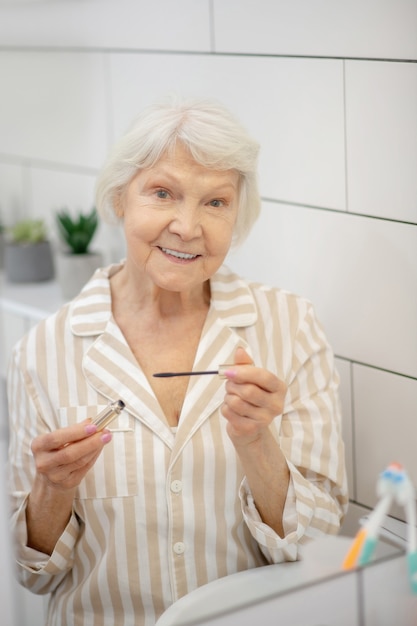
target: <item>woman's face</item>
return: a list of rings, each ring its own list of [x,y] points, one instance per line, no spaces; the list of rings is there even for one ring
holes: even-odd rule
[[[158,287],[172,291],[187,291],[201,285],[214,274],[223,262],[230,246],[237,214],[239,174],[234,170],[219,171],[205,168],[196,162],[185,147],[179,143],[171,154],[165,153],[155,165],[148,169],[141,170],[131,181],[122,197],[119,214],[123,216],[127,248],[127,269],[135,275],[148,277]]]

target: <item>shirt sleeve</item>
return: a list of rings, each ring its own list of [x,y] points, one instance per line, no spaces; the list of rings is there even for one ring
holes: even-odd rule
[[[36,404],[29,391],[30,387],[29,381],[19,366],[18,357],[19,352],[15,350],[8,372],[8,394],[10,410],[9,429],[10,440],[8,462],[8,473],[11,513],[11,528],[14,539],[14,547],[17,566],[17,577],[20,583],[35,593],[47,593],[53,591],[60,583],[67,572],[72,567],[74,546],[80,531],[80,526],[77,516],[73,513],[51,556],[29,548],[27,542],[26,507],[35,472],[34,461],[31,449],[31,441],[44,427],[36,409]]]
[[[276,532],[263,522],[255,504],[247,479],[245,478],[241,484],[239,494],[244,519],[252,535],[258,543],[261,551],[269,562],[276,563],[287,561],[293,561],[297,559],[298,552],[297,547],[297,540],[295,535],[296,523],[295,493],[292,479],[290,479],[283,515],[284,537],[280,537]]]
[[[59,539],[51,555],[42,553],[27,546],[26,504],[27,500],[27,495],[23,500],[21,507],[17,510],[12,519],[16,546],[15,551],[18,579],[21,584],[36,593],[47,593],[53,591],[60,583],[73,564],[73,552],[79,531],[79,524],[76,514],[72,514],[67,526]]]
[[[297,559],[298,545],[324,534],[336,534],[347,508],[348,502],[347,483],[343,442],[341,436],[341,416],[338,392],[339,378],[334,366],[333,354],[310,303],[304,300],[293,342],[293,357],[287,380],[288,387],[283,414],[275,420],[274,428],[290,472],[290,481],[283,514],[284,538],[280,536],[263,522],[256,508],[247,480],[243,481],[240,488],[240,497],[243,515],[248,528],[268,561],[274,563]]]

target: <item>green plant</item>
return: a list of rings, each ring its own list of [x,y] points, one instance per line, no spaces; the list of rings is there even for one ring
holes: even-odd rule
[[[57,224],[61,237],[68,246],[73,254],[84,254],[88,252],[89,246],[98,226],[98,219],[95,207],[94,206],[90,213],[85,215],[80,212],[76,217],[72,217],[65,208],[56,213]]]
[[[42,219],[26,219],[20,221],[8,230],[9,237],[13,243],[24,244],[33,244],[42,242],[47,240],[47,229],[45,223]]]

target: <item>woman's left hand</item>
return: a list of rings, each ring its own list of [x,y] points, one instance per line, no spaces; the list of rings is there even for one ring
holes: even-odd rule
[[[251,358],[243,348],[239,347],[235,354],[235,363],[227,371],[226,393],[222,410],[223,415],[228,420],[227,431],[235,446],[246,446],[259,440],[269,430],[269,426],[274,418],[282,413],[287,389],[286,384],[269,371],[254,366]]]

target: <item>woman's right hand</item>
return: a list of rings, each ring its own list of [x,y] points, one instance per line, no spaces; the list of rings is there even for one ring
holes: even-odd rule
[[[27,536],[27,546],[45,554],[51,555],[60,537],[64,531],[72,515],[74,497],[76,488],[97,459],[103,448],[113,437],[108,430],[99,431],[89,419],[81,423],[64,428],[36,437],[31,444],[36,466],[36,475],[28,500],[26,510]]]
[[[75,490],[88,471],[94,464],[105,444],[111,441],[112,436],[109,430],[98,431],[96,426],[89,420],[85,420],[84,422],[57,430],[37,437],[33,440],[31,448],[35,461],[37,476],[50,487],[59,491]]]

